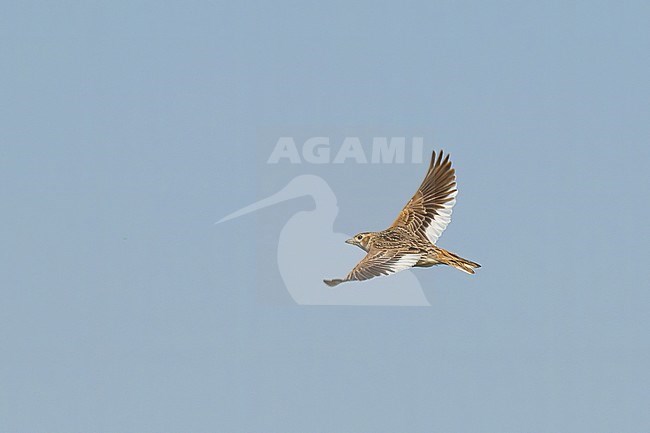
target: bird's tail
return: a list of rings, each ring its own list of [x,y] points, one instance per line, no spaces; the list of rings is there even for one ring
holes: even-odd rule
[[[440,249],[440,255],[438,259],[443,263],[447,265],[452,266],[457,269],[470,274],[474,274],[475,273],[474,269],[482,267],[481,265],[461,257],[455,254],[445,250]]]

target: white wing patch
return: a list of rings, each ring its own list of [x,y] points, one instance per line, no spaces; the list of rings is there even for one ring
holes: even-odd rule
[[[425,232],[427,237],[431,243],[435,244],[442,233],[451,221],[452,209],[456,202],[455,198],[457,194],[457,190],[448,196],[453,198],[453,199],[444,204],[442,208],[436,210],[437,214],[426,227]]]
[[[390,266],[390,273],[398,272],[413,267],[420,259],[422,255],[420,254],[404,254]]]

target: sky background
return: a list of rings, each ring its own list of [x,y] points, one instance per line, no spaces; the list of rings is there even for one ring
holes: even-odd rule
[[[650,150],[650,7],[647,2],[401,2],[2,2],[0,5],[0,433],[350,432],[473,432],[634,433],[650,431],[650,292],[649,288]],[[215,220],[258,199],[254,155],[258,129],[277,126],[299,128],[307,125],[412,128],[425,127],[435,131],[434,144],[452,152],[461,189],[453,220],[439,243],[484,265],[474,278],[450,269],[435,268],[418,273],[432,308],[302,307],[261,302],[250,255],[256,244],[251,217],[215,227]],[[355,202],[352,193],[340,206],[341,232],[381,228],[398,212],[394,203]],[[422,176],[416,169],[404,184],[386,187],[401,205]],[[300,202],[268,210],[290,216]],[[378,182],[362,177],[370,189]]]

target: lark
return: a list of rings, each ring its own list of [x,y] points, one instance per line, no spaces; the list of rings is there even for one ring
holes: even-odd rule
[[[378,232],[361,232],[345,242],[357,246],[368,253],[350,272],[345,278],[324,280],[326,284],[333,287],[345,282],[366,280],[379,276],[391,274],[414,267],[430,267],[436,265],[448,265],[467,273],[474,274],[474,269],[482,267],[477,263],[468,260],[435,245],[438,239],[451,220],[452,208],[455,204],[457,192],[455,172],[449,159],[449,153],[445,156],[442,149],[437,156],[434,150],[425,178],[419,188],[388,229]]]

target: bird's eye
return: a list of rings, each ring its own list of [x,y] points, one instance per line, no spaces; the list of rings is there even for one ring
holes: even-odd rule
[[[357,240],[361,240],[362,238],[361,234],[360,236],[359,234],[357,237]]]

